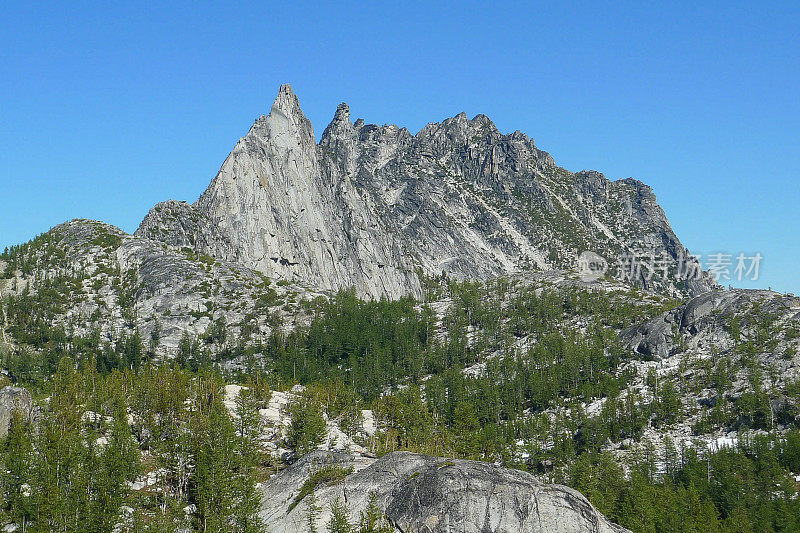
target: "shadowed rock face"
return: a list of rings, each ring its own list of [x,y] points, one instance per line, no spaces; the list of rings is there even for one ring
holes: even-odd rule
[[[362,297],[421,295],[418,269],[429,275],[444,273],[457,278],[485,279],[537,269],[575,268],[578,254],[585,250],[597,251],[611,262],[621,253],[654,254],[672,266],[685,252],[649,187],[633,179],[611,182],[598,172],[571,173],[556,166],[553,158],[518,131],[504,136],[484,114],[470,119],[463,113],[439,123],[430,123],[414,136],[404,128],[364,124],[363,119],[351,123],[348,105],[341,104],[317,145],[310,121],[305,117],[290,86],[282,86],[269,114],[257,119],[246,136],[240,139],[203,195],[194,205],[172,201],[154,206],[135,234],[255,268],[266,274],[320,289],[355,288]],[[642,279],[638,281],[648,288],[674,290],[676,280]],[[706,278],[685,284],[688,292],[702,292],[712,284]]]
[[[289,512],[288,507],[313,468],[326,464],[352,467],[356,471],[334,486],[320,485],[315,490],[317,505],[322,509],[317,521],[318,530],[323,530],[330,515],[330,503],[338,498],[349,507],[351,520],[355,520],[366,507],[371,493],[376,495],[381,509],[397,532],[440,533],[455,531],[467,533],[534,532],[621,532],[626,530],[607,521],[582,495],[567,487],[543,484],[529,474],[480,462],[443,459],[405,452],[392,453],[378,460],[346,455],[316,452],[305,457],[267,482],[263,489],[263,516],[271,532],[307,531],[308,501],[304,499]]]

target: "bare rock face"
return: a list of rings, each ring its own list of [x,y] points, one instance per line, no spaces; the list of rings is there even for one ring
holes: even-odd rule
[[[239,141],[206,191],[193,207],[186,206],[183,214],[167,220],[159,213],[175,212],[174,205],[158,206],[136,233],[171,243],[191,243],[204,253],[253,267],[271,277],[297,281],[309,286],[333,290],[355,286],[361,294],[372,296],[419,293],[419,281],[404,251],[375,215],[376,206],[349,180],[323,172],[312,126],[300,109],[297,98],[289,86],[282,86],[268,116],[259,118],[246,136]],[[187,216],[199,222],[193,227],[183,222]]]
[[[8,386],[0,389],[0,439],[5,438],[8,434],[11,421],[14,412],[19,411],[26,420],[31,418],[33,411],[33,401],[30,393],[24,388]]]
[[[730,329],[731,320],[738,316],[742,327],[746,330],[761,315],[772,316],[786,324],[797,324],[800,320],[800,301],[795,297],[764,290],[735,289],[731,290],[716,290],[699,295],[680,306],[650,320],[623,330],[619,335],[623,345],[628,349],[657,360],[666,358],[688,348],[713,346],[724,351],[733,344]]]
[[[323,530],[330,515],[330,504],[337,498],[349,508],[352,522],[366,509],[371,493],[376,496],[381,510],[395,530],[401,532],[441,533],[456,531],[467,533],[534,532],[608,533],[627,531],[609,522],[578,492],[563,486],[542,484],[529,474],[480,462],[437,458],[406,452],[394,452],[378,460],[343,454],[317,452],[310,454],[269,480],[263,488],[262,515],[270,532],[308,531],[309,497],[288,510],[312,470],[326,464],[353,468],[354,472],[335,485],[322,484],[315,489],[316,504],[321,510],[317,518],[317,530]]]
[[[444,272],[456,278],[485,279],[535,270],[574,269],[580,252],[594,250],[613,264],[621,253],[656,257],[666,263],[667,277],[639,275],[634,280],[645,287],[670,292],[700,293],[714,285],[707,277],[680,283],[677,275],[679,257],[686,254],[649,187],[632,179],[611,182],[598,172],[571,173],[555,165],[554,159],[519,131],[504,136],[484,114],[470,119],[463,113],[439,123],[430,123],[414,136],[403,127],[351,122],[348,104],[341,104],[317,145],[310,121],[305,117],[290,86],[283,85],[268,115],[257,119],[246,136],[240,139],[203,195],[192,205],[172,201],[154,206],[135,234],[253,268],[273,277],[324,290],[354,287],[362,297],[421,296],[419,273],[435,276]]]

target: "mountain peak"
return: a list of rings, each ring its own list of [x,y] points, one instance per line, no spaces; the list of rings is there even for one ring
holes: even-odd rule
[[[503,136],[489,118],[481,113],[470,120],[465,113],[428,125],[414,136],[396,126],[352,123],[348,103],[338,104],[319,144],[291,86],[282,85],[268,116],[258,120],[236,147],[195,206],[210,230],[193,233],[191,242],[205,243],[202,253],[255,268],[269,275],[328,291],[353,286],[359,294],[376,298],[423,294],[417,269],[428,275],[446,274],[454,279],[489,279],[520,274],[533,269],[572,269],[581,250],[601,250],[610,259],[630,250],[645,251],[676,265],[676,250],[683,249],[650,191],[634,182],[609,182],[600,176],[583,178],[556,167],[555,162],[520,131]],[[675,278],[641,279],[644,288],[668,292],[688,290],[699,292],[710,287],[705,279],[679,286]],[[174,223],[160,217],[164,226]],[[173,233],[186,232],[179,226]]]
[[[472,123],[478,124],[486,127],[490,129],[490,130],[499,131],[494,123],[487,115],[483,114],[479,114],[472,118],[471,120]]]
[[[354,129],[353,125],[350,120],[350,109],[347,103],[343,102],[337,106],[337,108],[333,118],[322,134],[321,143],[324,146],[331,146],[340,138],[349,136],[353,133]]]
[[[314,145],[314,138],[313,127],[301,108],[298,98],[289,84],[280,85],[279,90],[268,115],[258,118],[248,134],[244,139],[261,143],[268,138],[274,139],[286,133],[297,138],[299,142]]]
[[[279,96],[282,95],[286,95],[291,97],[295,97],[295,94],[290,84],[282,84],[279,88]]]
[[[277,96],[274,101],[272,107],[272,111],[277,110],[287,116],[290,116],[298,112],[302,113],[299,105],[299,101],[291,86],[288,84],[284,84],[280,86]]]
[[[341,120],[345,120],[349,121],[350,115],[350,109],[347,103],[343,102],[338,105],[334,117],[334,121]]]

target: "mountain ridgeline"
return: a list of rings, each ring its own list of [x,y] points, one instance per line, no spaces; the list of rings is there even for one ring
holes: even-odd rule
[[[681,280],[681,261],[688,256],[648,186],[634,179],[611,181],[595,171],[572,173],[557,166],[552,158],[523,133],[501,134],[485,114],[469,119],[463,113],[439,123],[430,123],[415,135],[395,125],[379,126],[351,120],[347,104],[340,104],[319,143],[290,86],[282,86],[268,115],[258,118],[245,137],[240,139],[205,192],[194,204],[170,201],[154,206],[134,235],[257,269],[267,275],[319,290],[335,290],[353,287],[360,296],[370,298],[423,295],[421,278],[445,274],[452,278],[484,280],[536,270],[575,269],[580,252],[595,251],[611,263],[609,274],[624,275],[613,267],[620,255],[656,257],[664,266],[662,274],[637,273],[632,281],[650,289],[683,294],[702,293],[714,285],[707,275]]]

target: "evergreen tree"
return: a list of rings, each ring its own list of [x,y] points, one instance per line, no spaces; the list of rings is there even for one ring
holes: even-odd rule
[[[309,533],[317,533],[317,520],[321,509],[318,504],[315,493],[313,490],[306,496],[307,504],[307,524]]]
[[[361,516],[358,528],[358,533],[392,533],[394,529],[385,518],[379,507],[377,493],[371,492],[369,498],[368,506],[366,510],[361,512]]]
[[[202,376],[197,379],[194,397],[195,405],[192,411],[190,422],[195,470],[193,481],[193,494],[197,505],[201,531],[217,533],[230,530],[236,502],[235,488],[236,448],[235,430],[222,401],[221,387],[213,376]]]
[[[344,504],[338,497],[331,502],[331,516],[327,525],[327,531],[330,533],[353,533],[353,527],[349,520],[349,512],[345,504]]]
[[[241,533],[255,533],[263,530],[263,524],[258,514],[261,502],[255,486],[254,475],[256,468],[260,462],[260,429],[261,419],[258,410],[258,400],[252,389],[241,389],[236,399],[236,448],[238,456],[237,470],[234,485],[235,503],[233,511],[233,531]]]
[[[288,413],[291,419],[287,437],[287,442],[299,455],[303,455],[313,450],[323,442],[327,433],[327,425],[323,416],[321,406],[313,399],[307,395],[303,395],[289,406]]]
[[[3,447],[3,461],[4,467],[0,472],[4,500],[9,509],[9,516],[13,522],[17,523],[25,530],[35,511],[31,504],[30,490],[31,472],[33,457],[33,449],[28,422],[20,412],[16,410],[12,413],[8,434]]]

